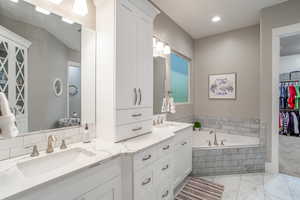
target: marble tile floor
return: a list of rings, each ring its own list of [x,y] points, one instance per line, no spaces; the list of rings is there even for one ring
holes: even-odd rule
[[[300,200],[300,178],[290,176],[282,174],[275,174],[254,173],[252,174],[244,174],[230,175],[214,176],[202,177],[202,178],[224,185],[225,189],[222,200]]]

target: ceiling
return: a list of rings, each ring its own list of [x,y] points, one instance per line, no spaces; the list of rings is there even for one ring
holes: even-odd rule
[[[281,56],[287,56],[291,55],[300,54],[300,34],[296,35],[295,35],[287,37],[281,38],[280,43],[281,47],[280,52]]]
[[[257,24],[259,23],[259,14],[261,9],[267,7],[287,1],[288,0],[151,0],[155,4],[195,39],[228,31]],[[222,21],[218,23],[212,23],[211,18],[216,15],[221,16]]]
[[[35,11],[35,7],[30,4],[23,1],[19,1],[18,3],[13,3],[7,0],[0,0],[0,15],[2,15],[15,20],[20,21],[42,28],[50,33],[63,43],[69,48],[77,51],[81,51],[81,35],[79,31],[82,27],[78,24],[71,25],[66,23],[62,21],[60,17],[54,14],[46,15],[39,13]]]

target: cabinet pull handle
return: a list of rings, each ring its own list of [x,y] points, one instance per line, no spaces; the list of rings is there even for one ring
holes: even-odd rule
[[[168,150],[170,147],[170,145],[166,145],[168,146],[163,147],[163,150]]]
[[[143,187],[144,186],[150,183],[151,182],[151,178],[147,178],[146,180],[142,182]]]
[[[142,116],[142,113],[137,113],[139,114],[132,114],[132,117],[138,117]]]
[[[143,161],[147,161],[147,160],[151,159],[151,157],[153,156],[149,155],[147,156],[142,159]]]
[[[168,163],[166,166],[162,168],[162,171],[164,171],[168,169],[169,167]]]
[[[134,105],[138,104],[137,103],[137,90],[138,89],[134,88],[134,96],[135,94],[134,101]]]
[[[162,196],[162,198],[166,198],[169,194],[169,190],[167,190]]]
[[[188,143],[186,141],[182,143],[182,146],[184,146]]]
[[[141,105],[142,99],[142,93],[140,88],[138,89],[139,93],[139,101],[138,105]]]
[[[134,132],[135,132],[143,129],[141,128],[143,127],[138,127],[140,128],[135,128],[131,130]]]

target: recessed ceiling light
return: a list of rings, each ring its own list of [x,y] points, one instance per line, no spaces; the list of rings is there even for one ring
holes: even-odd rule
[[[71,20],[66,18],[62,18],[62,21],[69,24],[74,24],[74,21]]]
[[[221,21],[221,17],[219,16],[215,16],[210,20],[215,23]]]
[[[46,15],[50,15],[51,12],[45,9],[40,7],[36,7],[35,9],[36,11]]]
[[[75,0],[73,7],[73,12],[81,16],[84,16],[88,14],[88,9],[86,0]]]
[[[19,0],[10,0],[11,2],[18,3]]]
[[[58,5],[59,4],[63,1],[61,0],[47,0],[53,3]]]

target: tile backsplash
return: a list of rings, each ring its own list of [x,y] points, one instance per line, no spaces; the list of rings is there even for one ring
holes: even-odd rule
[[[39,131],[33,132],[29,134],[22,135],[15,138],[4,139],[0,139],[0,160],[4,160],[28,154],[32,152],[32,146],[37,145],[39,151],[44,151],[47,147],[47,140],[49,135],[55,136],[56,140],[54,144],[55,147],[59,147],[64,138],[67,144],[71,144],[81,142],[83,139],[83,127],[75,127],[73,128],[66,128],[51,130]],[[95,125],[90,123],[89,128],[90,134],[92,138],[96,137]]]

